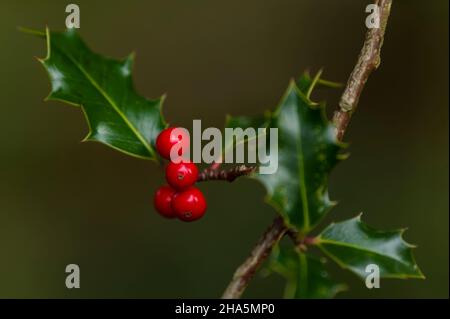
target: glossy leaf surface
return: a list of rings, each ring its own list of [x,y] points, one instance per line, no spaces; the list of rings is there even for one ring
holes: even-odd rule
[[[283,216],[287,224],[304,233],[310,231],[326,214],[335,205],[328,197],[328,176],[332,169],[342,157],[339,153],[343,146],[337,141],[334,127],[326,118],[324,105],[315,103],[309,98],[314,86],[318,84],[319,76],[313,79],[303,76],[297,83],[291,82],[279,105],[276,110],[259,117],[228,117],[226,127],[262,127],[278,129],[278,170],[273,174],[256,174],[252,177],[262,182],[267,191],[266,200]]]
[[[412,252],[413,246],[404,241],[402,237],[404,230],[386,231],[375,230],[362,222],[360,216],[354,218],[343,222],[331,224],[318,236],[316,244],[324,253],[344,268],[348,269],[363,278],[367,278],[366,266],[373,264],[378,265],[380,272],[380,277],[391,278],[424,278],[414,259]]]
[[[126,58],[121,60],[112,59],[92,52],[74,29],[63,32],[51,32],[47,29],[44,37],[47,42],[47,57],[40,60],[47,71],[51,82],[51,91],[47,99],[54,100],[59,100],[76,106],[80,106],[84,113],[88,122],[90,130],[84,140],[101,142],[113,148],[133,156],[148,159],[157,159],[154,147],[155,140],[160,131],[166,126],[161,114],[162,98],[151,100],[140,96],[134,89],[132,78],[132,70],[134,55],[130,55]]]
[[[273,251],[269,265],[269,270],[277,273],[283,276],[286,280],[286,285],[284,295],[285,298],[315,299],[320,298],[333,298],[337,293],[347,290],[346,285],[335,282],[330,276],[325,267],[326,263],[325,258],[320,258],[304,253],[297,252],[295,250],[277,246]]]

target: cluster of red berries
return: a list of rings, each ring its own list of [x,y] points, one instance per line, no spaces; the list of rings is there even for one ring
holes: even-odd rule
[[[197,188],[193,186],[198,179],[199,171],[195,163],[180,159],[181,161],[177,163],[170,161],[165,170],[166,178],[169,185],[161,186],[156,192],[154,196],[154,205],[157,211],[163,216],[167,218],[177,218],[183,221],[192,221],[200,219],[205,213],[207,206],[206,201],[201,191]],[[180,130],[173,131],[176,128],[167,128],[158,135],[156,142],[156,148],[161,157],[170,160],[170,154],[173,146],[189,143],[189,137],[179,133]]]

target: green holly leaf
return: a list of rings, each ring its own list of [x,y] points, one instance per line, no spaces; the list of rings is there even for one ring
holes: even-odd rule
[[[284,298],[318,299],[321,298],[333,298],[338,293],[347,290],[347,285],[338,283],[331,279],[329,273],[325,270],[326,258],[318,258],[314,256],[279,246],[275,246],[268,265],[269,270],[279,274],[286,279],[286,285],[284,294]]]
[[[47,71],[51,82],[51,92],[46,99],[62,101],[75,106],[80,106],[88,122],[89,132],[83,141],[98,141],[127,154],[140,158],[157,160],[157,156],[154,148],[155,140],[160,131],[166,126],[161,113],[163,98],[152,100],[140,96],[134,89],[132,78],[133,54],[121,60],[112,59],[92,52],[73,28],[63,32],[51,32],[47,29],[45,33],[33,32],[45,38],[47,42],[47,55],[45,59],[39,59]]]
[[[413,245],[408,244],[402,237],[404,230],[386,231],[378,231],[368,226],[362,222],[360,216],[354,218],[343,222],[330,224],[316,239],[316,245],[328,256],[339,264],[340,266],[353,272],[364,279],[369,274],[365,271],[368,264],[374,264],[378,266],[380,270],[380,277],[389,278],[424,278],[414,259],[412,252]]]
[[[328,177],[333,167],[344,157],[340,152],[344,145],[337,140],[334,127],[326,118],[325,105],[316,103],[310,100],[310,96],[315,86],[320,84],[320,72],[312,79],[306,74],[296,82],[291,82],[279,105],[273,113],[266,112],[265,116],[253,118],[249,117],[227,117],[226,127],[263,127],[278,128],[278,170],[273,174],[253,174],[252,177],[260,181],[267,189],[266,201],[273,206],[284,218],[287,225],[294,228],[303,233],[309,232],[327,213],[336,204],[329,199],[328,192]],[[325,85],[333,82],[323,81]]]

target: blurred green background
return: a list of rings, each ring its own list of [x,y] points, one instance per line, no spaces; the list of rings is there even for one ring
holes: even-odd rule
[[[208,199],[209,211],[203,220],[190,224],[161,219],[152,208],[152,193],[164,179],[156,164],[126,156],[100,144],[79,142],[88,131],[80,110],[57,102],[43,102],[50,88],[46,72],[32,56],[45,56],[45,45],[42,40],[17,32],[17,27],[63,29],[68,1],[26,1],[0,0],[1,75],[0,80],[1,129],[0,142],[0,297],[14,298],[19,297],[219,297],[237,267],[245,258],[275,214],[272,208],[263,203],[264,189],[254,181],[242,179],[233,184],[211,183],[201,185]],[[137,53],[134,78],[139,92],[148,97],[156,97],[168,92],[164,114],[171,123],[191,127],[193,119],[201,119],[204,126],[222,127],[226,113],[255,115],[276,105],[291,78],[308,68],[314,71],[324,66],[324,78],[345,82],[352,68],[363,41],[366,1],[344,0],[240,0],[217,1],[209,0],[93,1],[76,1],[81,10],[81,34],[94,51],[121,58],[134,49]],[[418,245],[415,254],[427,280],[383,280],[380,289],[369,290],[351,274],[330,264],[334,277],[348,282],[351,288],[339,297],[405,297],[409,298],[448,297],[449,244],[448,69],[448,1],[395,0],[383,49],[381,67],[369,80],[346,138],[351,144],[351,157],[336,168],[331,178],[330,195],[340,202],[328,219],[338,221],[364,212],[364,220],[377,228],[390,229],[408,226],[407,240]],[[283,280],[275,275],[267,278],[257,275],[244,297],[282,297]],[[65,265],[75,263],[81,267],[81,289],[69,290],[65,287]],[[315,99],[327,99],[330,110],[337,106],[340,90],[317,93]]]

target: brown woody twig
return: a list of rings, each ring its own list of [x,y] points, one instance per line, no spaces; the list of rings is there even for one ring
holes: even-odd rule
[[[333,121],[336,127],[338,140],[342,140],[344,134],[351,117],[357,106],[363,89],[370,74],[377,69],[381,61],[380,55],[391,7],[392,0],[378,0],[374,3],[378,5],[380,16],[380,24],[379,28],[373,28],[368,30],[366,34],[365,40],[356,64],[349,78],[346,86],[339,103],[339,109],[334,112]]]
[[[254,171],[257,168],[253,166],[240,165],[229,169],[225,169],[221,170],[213,168],[214,167],[207,168],[200,173],[198,177],[198,182],[205,181],[218,180],[222,180],[232,182],[238,177],[248,175]]]
[[[356,64],[349,78],[341,98],[339,105],[339,109],[334,113],[333,122],[336,127],[336,132],[338,140],[342,140],[352,114],[355,110],[361,94],[369,75],[380,65],[380,54],[387,23],[391,8],[392,0],[377,0],[373,3],[377,4],[380,11],[380,27],[376,29],[370,29],[367,31],[363,47],[361,51]],[[253,249],[249,257],[237,269],[231,281],[223,294],[222,298],[229,299],[240,298],[246,287],[256,271],[271,252],[272,248],[287,231],[287,229],[281,217],[278,217],[269,227]]]
[[[281,238],[285,233],[287,229],[282,218],[281,217],[277,217],[272,224],[261,237],[249,256],[245,261],[235,272],[232,280],[222,296],[223,299],[234,299],[240,297],[247,286],[250,280],[261,264],[271,252],[272,248]]]

